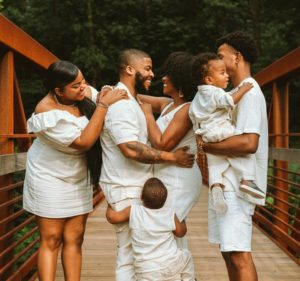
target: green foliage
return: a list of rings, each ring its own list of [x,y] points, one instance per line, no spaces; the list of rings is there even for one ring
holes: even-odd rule
[[[85,0],[46,1],[40,0],[0,0],[5,15],[60,58],[72,61],[81,68],[88,81],[98,88],[104,84],[114,83],[117,79],[115,68],[119,51],[128,48],[139,48],[149,53],[153,59],[155,73],[170,52],[181,50],[188,51],[195,54],[204,51],[214,50],[215,40],[223,34],[236,30],[245,30],[253,34],[258,43],[261,54],[259,61],[253,67],[254,73],[299,45],[300,41],[298,12],[300,7],[300,1],[262,0],[241,0],[237,1],[225,0],[128,0],[124,1],[114,0]],[[37,91],[44,91],[41,86]],[[34,85],[36,80],[30,80]]]

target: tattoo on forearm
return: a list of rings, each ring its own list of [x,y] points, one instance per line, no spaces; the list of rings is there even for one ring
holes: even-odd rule
[[[140,162],[149,164],[154,163],[160,163],[162,162],[161,155],[161,151],[159,151],[148,146],[144,144],[136,142],[128,143],[125,145],[132,150],[135,151],[135,160],[136,160]]]

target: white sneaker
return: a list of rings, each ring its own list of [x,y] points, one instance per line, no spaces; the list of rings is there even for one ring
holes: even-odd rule
[[[241,191],[246,193],[253,197],[261,199],[264,199],[265,197],[265,193],[252,181],[244,180],[240,183],[240,187],[239,188]]]
[[[217,214],[220,215],[226,213],[228,208],[223,192],[223,189],[219,186],[215,186],[211,188],[212,199],[213,205]]]

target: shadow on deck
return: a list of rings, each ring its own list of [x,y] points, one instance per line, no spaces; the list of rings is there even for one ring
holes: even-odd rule
[[[89,218],[83,248],[83,256],[82,281],[113,281],[116,249],[116,241],[113,226],[108,223],[105,218],[106,202],[104,201],[98,205],[93,213]],[[187,222],[188,226],[188,230],[189,244],[194,258],[197,281],[208,281],[213,280],[224,281],[228,280],[226,268],[217,245],[208,244],[207,233],[207,188],[203,188],[200,200],[191,212]],[[288,281],[299,280],[300,273],[300,269],[297,264],[288,257],[282,250],[255,227],[253,228],[253,254],[260,281]],[[57,275],[57,281],[64,281],[61,265],[59,265]]]

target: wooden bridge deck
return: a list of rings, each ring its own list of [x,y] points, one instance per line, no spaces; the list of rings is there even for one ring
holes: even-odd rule
[[[105,216],[106,204],[103,200],[96,208],[89,218],[85,238],[83,249],[83,256],[82,281],[114,281],[114,269],[116,249],[116,241],[113,227],[106,221]],[[209,244],[207,240],[207,188],[204,187],[199,202],[192,211],[187,222],[188,228],[189,245],[194,258],[197,281],[206,281],[215,280],[222,281],[228,280],[226,269],[222,258],[219,251],[218,246]],[[254,227],[253,238],[253,254],[260,281],[296,281],[300,280],[300,269],[296,263],[292,260],[275,244],[263,234],[258,229]],[[64,280],[61,266],[59,264],[56,281],[60,281]]]

